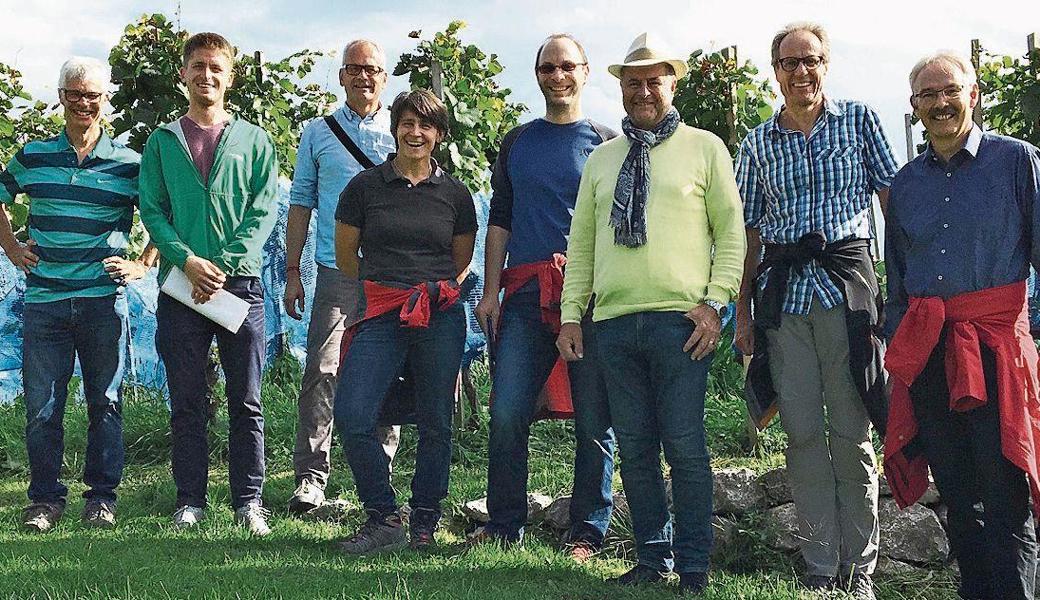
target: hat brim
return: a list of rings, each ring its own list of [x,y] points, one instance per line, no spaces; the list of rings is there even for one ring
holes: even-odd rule
[[[607,69],[610,74],[619,79],[621,78],[621,72],[624,67],[637,67],[648,66],[658,64],[670,64],[675,72],[676,79],[682,79],[688,72],[688,66],[686,62],[678,59],[669,59],[651,58],[631,61],[626,63],[609,65]]]

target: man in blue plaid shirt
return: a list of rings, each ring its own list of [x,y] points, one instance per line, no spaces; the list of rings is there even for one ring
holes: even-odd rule
[[[875,598],[870,577],[877,561],[879,534],[877,514],[878,480],[875,455],[870,439],[871,420],[883,432],[886,407],[881,366],[881,345],[873,333],[878,317],[879,295],[870,252],[872,196],[877,192],[883,209],[897,165],[876,113],[860,102],[828,100],[822,89],[829,62],[829,37],[818,24],[796,23],[783,28],[772,40],[772,63],[785,103],[781,111],[749,134],[740,147],[737,180],[745,206],[748,252],[737,312],[737,348],[754,357],[749,372],[749,408],[761,427],[779,409],[788,438],[787,467],[798,516],[802,554],[807,566],[806,587],[826,591],[840,585],[862,600]]]

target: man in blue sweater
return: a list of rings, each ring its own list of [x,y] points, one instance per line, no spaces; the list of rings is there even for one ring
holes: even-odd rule
[[[516,128],[506,135],[492,174],[493,191],[486,242],[484,295],[475,312],[486,332],[495,357],[489,448],[488,498],[489,524],[473,538],[520,541],[527,515],[528,439],[530,426],[536,415],[539,396],[558,360],[552,319],[545,316],[555,310],[555,330],[559,328],[559,271],[563,261],[582,168],[592,149],[616,133],[583,117],[580,98],[590,70],[582,44],[567,34],[550,35],[537,51],[535,67],[537,81],[545,99],[546,115]],[[569,366],[570,394],[574,409],[576,444],[574,487],[570,510],[571,526],[568,537],[572,557],[583,562],[601,546],[612,510],[613,437],[602,377],[594,357],[587,353],[584,361]],[[507,300],[500,302],[499,291],[505,287]]]

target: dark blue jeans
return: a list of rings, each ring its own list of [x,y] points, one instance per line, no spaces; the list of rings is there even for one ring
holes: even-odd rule
[[[910,389],[914,412],[919,425],[918,437],[942,500],[947,507],[948,532],[952,555],[957,558],[961,575],[960,595],[968,599],[1028,600],[1032,598],[1037,564],[1037,542],[1028,481],[1025,474],[1003,455],[994,354],[983,344],[981,351],[989,401],[985,405],[965,412],[954,412],[949,409],[950,398],[945,369],[945,343],[940,343],[933,352],[925,368]]]
[[[488,484],[489,531],[508,539],[520,539],[527,518],[528,440],[537,398],[558,357],[554,334],[542,323],[537,289],[519,292],[508,300],[503,307],[500,321],[496,363],[493,375],[494,397],[490,413]],[[570,508],[571,528],[568,536],[571,541],[584,541],[596,546],[601,545],[611,517],[614,438],[610,425],[610,415],[605,385],[592,340],[595,335],[590,321],[584,325],[586,354],[583,360],[567,365],[575,414],[574,424],[576,441],[573,490]]]
[[[265,472],[264,449],[264,420],[262,412],[260,387],[265,354],[265,322],[263,289],[257,277],[228,277],[224,289],[250,303],[250,309],[239,331],[234,334],[169,296],[160,293],[157,311],[156,348],[165,365],[170,393],[172,442],[172,469],[177,491],[177,506],[206,507],[209,458],[207,427],[208,417],[207,386],[205,376],[211,344],[215,336],[225,379],[229,418],[229,474],[232,504],[236,509],[253,502],[260,502]]]
[[[661,571],[670,570],[673,565],[678,573],[707,572],[712,541],[711,519],[713,482],[704,431],[704,402],[711,357],[695,361],[681,349],[693,331],[693,324],[678,312],[643,312],[618,317],[595,323],[597,348],[607,381],[610,410],[619,449],[621,475],[631,513],[639,563]],[[672,543],[672,521],[668,511],[660,458],[662,448],[671,473],[676,540]]]
[[[416,412],[418,436],[415,471],[411,484],[410,506],[414,509],[428,509],[440,516],[440,502],[447,496],[451,455],[452,418],[456,387],[466,335],[465,313],[462,304],[456,304],[444,311],[433,309],[428,328],[408,328],[400,325],[398,310],[364,321],[359,324],[343,362],[334,403],[334,421],[356,484],[359,498],[368,513],[384,516],[397,510],[396,494],[390,482],[389,460],[376,431],[384,399],[391,385],[399,376],[407,363],[416,395]]]
[[[67,398],[67,391],[77,355],[80,362],[84,395],[87,403],[88,425],[84,480],[89,489],[83,495],[89,499],[115,501],[124,463],[121,388],[128,338],[127,302],[124,295],[119,294],[90,298],[76,298],[44,303],[26,303],[24,310],[23,374],[26,409],[26,442],[31,471],[28,495],[31,502],[65,503],[68,489],[58,480],[63,460],[64,438],[63,420]]]

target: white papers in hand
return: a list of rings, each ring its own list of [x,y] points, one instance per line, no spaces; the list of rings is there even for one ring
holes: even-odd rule
[[[173,267],[161,287],[161,291],[204,316],[220,325],[233,333],[237,333],[249,311],[250,306],[248,302],[223,289],[219,290],[206,302],[202,304],[196,304],[191,295],[193,286],[181,269]]]

